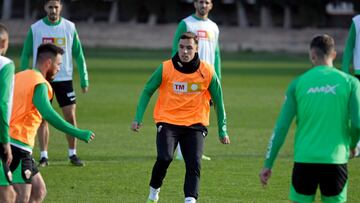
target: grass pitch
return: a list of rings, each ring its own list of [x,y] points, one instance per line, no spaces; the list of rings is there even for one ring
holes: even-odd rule
[[[90,90],[85,96],[80,91],[77,72],[74,84],[77,94],[77,116],[79,127],[93,130],[96,134],[95,140],[89,144],[78,142],[78,155],[85,161],[86,166],[82,168],[70,166],[67,159],[67,143],[62,133],[52,127],[49,148],[50,166],[40,169],[47,185],[48,193],[45,202],[118,202],[131,203],[145,202],[148,194],[148,185],[152,168],[156,157],[155,138],[155,127],[151,117],[156,95],[152,99],[145,114],[143,127],[139,133],[130,132],[130,124],[134,117],[138,97],[147,79],[161,62],[169,58],[170,51],[113,50],[109,49],[85,49],[90,81]],[[257,177],[261,169],[267,144],[282,103],[284,93],[289,82],[311,66],[306,55],[297,55],[257,53],[242,53],[230,54],[222,53],[222,64],[224,100],[228,118],[228,126],[231,144],[227,146],[223,145],[218,141],[215,113],[212,109],[211,124],[205,146],[205,154],[211,157],[212,161],[203,161],[202,168],[199,203],[242,202],[247,203],[288,202],[288,194],[292,164],[293,127],[291,130],[275,164],[269,186],[263,189]],[[183,193],[184,165],[183,161],[174,161],[170,166],[160,193],[160,202],[183,202]],[[359,202],[360,163],[358,158],[349,163],[349,183],[348,202]],[[11,49],[9,55],[18,65],[20,49]],[[35,147],[34,156],[37,160],[39,156],[38,147]],[[60,112],[55,101],[54,106]]]

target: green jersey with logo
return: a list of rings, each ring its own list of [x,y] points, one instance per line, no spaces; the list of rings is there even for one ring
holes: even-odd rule
[[[349,149],[355,148],[356,144],[359,139],[360,119],[359,107],[360,103],[360,89],[358,80],[354,77],[348,74],[342,72],[333,67],[325,66],[317,66],[308,71],[296,79],[289,85],[281,112],[270,140],[266,156],[265,167],[271,168],[280,148],[283,144],[289,128],[294,117],[296,117],[296,126],[294,149],[294,161],[301,163],[315,163],[338,164],[343,164],[348,162],[349,154]]]

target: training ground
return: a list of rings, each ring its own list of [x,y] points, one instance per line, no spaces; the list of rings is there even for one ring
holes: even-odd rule
[[[96,134],[95,140],[89,144],[79,142],[78,153],[87,165],[82,168],[70,166],[67,159],[67,143],[64,135],[52,127],[49,148],[50,166],[40,169],[47,185],[48,192],[45,202],[89,202],[137,203],[145,201],[149,190],[148,186],[152,167],[156,158],[155,137],[156,128],[152,119],[152,112],[156,95],[152,99],[145,114],[143,127],[139,133],[130,132],[130,125],[133,120],[139,95],[147,79],[159,64],[170,56],[170,50],[96,49],[85,47],[84,49],[88,65],[90,84],[89,92],[85,95],[80,92],[77,70],[75,68],[74,84],[77,94],[77,115],[79,128],[92,129]],[[221,145],[217,137],[217,130],[214,110],[212,108],[211,123],[205,146],[205,154],[211,157],[212,161],[203,161],[201,179],[199,203],[277,203],[288,202],[287,198],[289,189],[293,152],[292,147],[294,135],[292,127],[273,169],[273,175],[267,187],[263,188],[260,184],[258,175],[262,167],[268,141],[281,106],[288,83],[298,75],[306,71],[310,66],[306,54],[293,54],[254,52],[236,52],[232,53],[222,52],[223,66],[223,84],[224,99],[228,120],[228,128],[231,141],[230,145]],[[160,202],[172,203],[183,202],[184,161],[174,161],[170,166],[160,194]],[[349,183],[348,202],[355,203],[360,202],[360,159],[354,159],[349,162]],[[21,48],[11,47],[8,56],[14,59],[18,66]],[[34,158],[39,158],[38,144],[34,149]],[[52,105],[60,112],[55,101]],[[337,59],[336,64],[341,62]]]

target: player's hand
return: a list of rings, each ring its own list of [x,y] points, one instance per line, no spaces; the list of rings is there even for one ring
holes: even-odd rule
[[[86,142],[88,143],[92,141],[95,137],[95,134],[93,133],[91,133],[91,135],[88,141]]]
[[[224,136],[226,137],[220,138],[219,138],[221,143],[224,144],[230,144],[230,139],[228,135]]]
[[[83,87],[82,89],[82,93],[84,93],[84,94],[88,92],[88,85],[87,87]]]
[[[80,137],[76,137],[87,143],[91,142],[95,137],[95,135],[92,131],[86,130],[84,135]]]
[[[271,169],[267,168],[263,168],[259,175],[260,181],[263,186],[266,186],[268,182],[268,181],[270,178],[272,173]]]
[[[5,159],[7,166],[10,166],[11,163],[13,158],[12,153],[12,152],[11,148],[10,143],[5,143],[7,144],[3,144],[4,151],[5,157]]]
[[[133,121],[131,126],[131,130],[135,132],[139,132],[139,130],[142,126],[142,124],[137,121]]]

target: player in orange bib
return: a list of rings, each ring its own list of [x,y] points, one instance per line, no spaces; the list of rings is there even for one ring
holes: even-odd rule
[[[178,48],[178,52],[173,58],[162,63],[152,75],[146,84],[139,100],[135,119],[132,124],[131,129],[137,132],[141,126],[143,115],[151,97],[156,90],[159,89],[159,94],[154,111],[154,118],[157,128],[157,159],[153,168],[150,184],[150,193],[148,198],[148,202],[158,202],[160,189],[167,170],[173,158],[174,152],[178,143],[182,146],[182,150],[186,168],[186,173],[184,186],[185,202],[191,203],[196,202],[198,195],[200,177],[201,159],[203,152],[203,145],[209,123],[210,106],[209,102],[208,93],[210,93],[216,108],[219,136],[221,143],[229,145],[230,141],[226,127],[226,116],[223,101],[221,85],[213,67],[209,64],[199,59],[198,52],[198,41],[196,35],[190,32],[186,32],[180,38]]]
[[[56,128],[70,135],[87,142],[91,141],[95,137],[94,133],[88,130],[82,130],[75,127],[61,118],[51,106],[50,101],[53,97],[53,91],[48,81],[52,81],[55,75],[60,69],[62,55],[64,52],[61,48],[51,44],[42,44],[37,48],[36,68],[19,72],[15,75],[14,96],[12,112],[10,123],[10,137],[11,149],[13,153],[13,160],[9,168],[13,173],[13,185],[17,194],[16,202],[42,202],[46,194],[46,188],[45,183],[32,158],[32,151],[35,141],[36,133],[43,119],[47,121]]]

